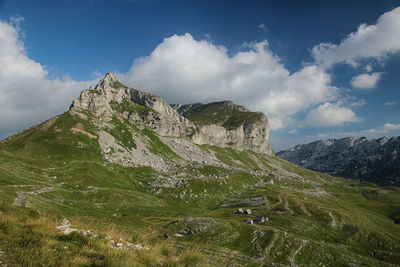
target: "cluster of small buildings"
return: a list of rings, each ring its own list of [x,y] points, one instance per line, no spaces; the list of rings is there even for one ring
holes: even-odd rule
[[[245,221],[249,224],[253,224],[254,222],[263,223],[269,221],[268,216],[264,215],[258,215],[260,216],[256,216],[254,220],[250,218],[249,218]],[[252,213],[250,209],[246,209],[244,210],[240,208],[240,209],[237,210],[238,215],[239,214],[246,214],[251,215]]]
[[[252,214],[250,209],[248,209],[244,210],[240,208],[240,209],[237,210],[237,213],[240,214],[247,214],[251,215]]]

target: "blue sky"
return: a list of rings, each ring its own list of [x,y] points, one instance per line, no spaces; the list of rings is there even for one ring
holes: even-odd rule
[[[371,138],[400,135],[400,10],[398,1],[189,1],[121,0],[117,1],[85,0],[45,1],[0,0],[0,130],[0,138],[63,112],[82,89],[94,84],[99,77],[110,71],[117,73],[121,80],[130,86],[152,92],[166,98],[171,103],[207,102],[230,99],[251,109],[265,112],[271,121],[271,145],[277,150],[323,138],[338,138],[346,136],[366,136]]]

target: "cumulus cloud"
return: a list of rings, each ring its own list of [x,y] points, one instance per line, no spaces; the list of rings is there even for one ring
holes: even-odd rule
[[[21,39],[20,24],[24,19],[20,17],[14,17],[10,23],[0,20],[0,105],[1,109],[0,116],[0,136],[7,132],[11,132],[25,128],[35,123],[42,121],[66,110],[74,97],[78,96],[81,89],[87,87],[89,83],[85,82],[77,82],[68,78],[51,80],[47,78],[47,72],[43,66],[39,63],[34,61],[27,56],[24,45]]]
[[[216,45],[209,40],[196,40],[189,34],[172,36],[163,40],[148,56],[136,59],[127,73],[119,74],[121,80],[128,85],[154,93],[163,97],[170,103],[208,102],[229,99],[250,109],[264,112],[268,115],[272,129],[280,129],[298,123],[292,117],[297,113],[325,103],[337,101],[341,97],[339,89],[331,85],[331,76],[325,69],[317,65],[309,65],[291,74],[281,63],[279,57],[269,50],[267,41],[250,43],[243,51],[230,56],[225,47]],[[46,69],[39,63],[29,58],[26,54],[19,25],[23,20],[18,18],[15,25],[0,20],[0,78],[2,82],[0,86],[0,105],[2,109],[0,116],[0,134],[12,130],[22,129],[36,122],[42,121],[66,110],[74,97],[78,96],[81,90],[96,82],[95,81],[77,82],[68,78],[60,79],[48,79]],[[343,119],[327,125],[319,123],[323,126],[338,125],[345,122],[355,121],[356,115],[348,108],[341,106],[337,111],[348,115]],[[311,112],[308,119],[311,123]]]
[[[292,122],[291,115],[317,104],[338,98],[338,89],[330,85],[331,79],[330,75],[321,68],[315,65],[307,66],[295,73],[290,73],[280,62],[279,58],[270,51],[266,41],[249,45],[248,49],[229,57],[226,47],[215,45],[209,41],[203,40],[197,41],[188,33],[184,35],[174,35],[166,39],[154,49],[150,55],[135,60],[129,72],[120,75],[121,79],[128,85],[150,91],[165,98],[168,102],[173,103],[207,102],[228,99],[254,110],[258,110],[267,114],[270,120],[272,129],[279,129],[285,127]]]
[[[323,127],[332,126],[337,126],[342,125],[347,122],[356,122],[360,120],[352,110],[348,108],[341,106],[341,103],[337,102],[338,103],[324,103],[313,109],[309,112],[306,118],[306,123],[311,126],[325,126]]]
[[[322,43],[312,48],[312,54],[316,63],[325,68],[329,68],[338,63],[345,63],[356,67],[358,65],[358,61],[363,58],[375,58],[380,60],[392,53],[396,53],[400,51],[400,6],[390,11],[381,15],[376,24],[371,25],[361,24],[358,28],[356,32],[351,33],[343,40],[339,44],[327,43]]]
[[[365,73],[367,74],[361,74],[352,78],[351,80],[351,84],[353,88],[366,89],[370,89],[376,86],[377,83],[381,77],[381,73],[377,72],[371,74]]]

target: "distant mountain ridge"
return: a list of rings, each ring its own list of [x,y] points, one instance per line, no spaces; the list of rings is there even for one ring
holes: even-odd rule
[[[312,170],[349,178],[370,181],[382,185],[400,185],[400,136],[388,139],[385,137],[370,140],[365,137],[358,138],[348,137],[340,139],[321,140],[306,144],[297,145],[287,150],[278,152],[276,155],[295,164]]]

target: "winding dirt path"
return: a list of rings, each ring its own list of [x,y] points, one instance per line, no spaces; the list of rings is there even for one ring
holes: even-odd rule
[[[301,250],[305,245],[307,242],[307,240],[303,240],[300,242],[302,242],[298,249],[295,251],[291,257],[289,257],[289,259],[291,267],[297,267],[296,263],[295,262],[295,258],[296,256]]]
[[[337,226],[337,224],[333,215],[331,212],[332,211],[328,211],[328,215],[331,217],[332,221],[330,222],[330,226],[335,227]]]
[[[289,204],[287,200],[288,199],[284,199],[285,202],[284,207],[289,213],[294,214],[294,212],[289,208]]]
[[[279,194],[278,196],[279,202],[271,205],[271,207],[273,207],[277,206],[282,203],[283,200]]]
[[[266,257],[270,252],[270,251],[274,245],[278,237],[279,233],[275,231],[274,230],[274,235],[270,243],[270,244],[266,247],[265,252]]]

